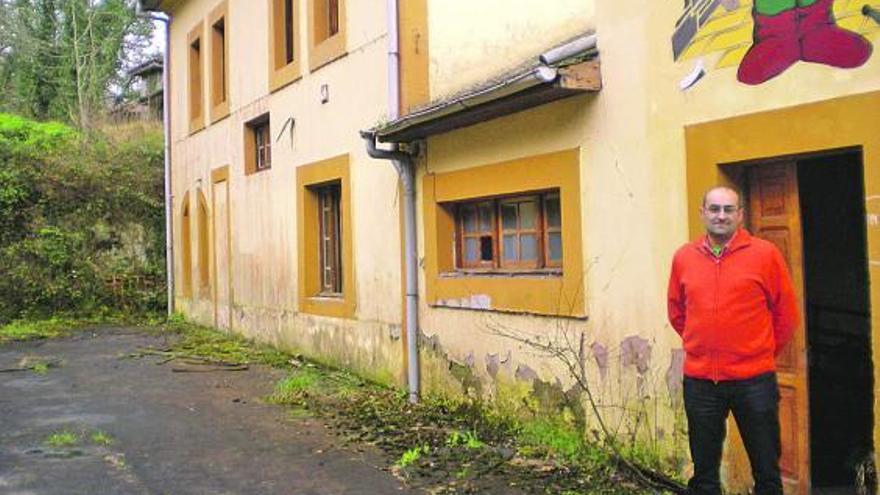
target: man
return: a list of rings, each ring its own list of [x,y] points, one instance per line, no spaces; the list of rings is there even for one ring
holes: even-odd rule
[[[684,401],[688,421],[691,456],[694,463],[694,474],[688,485],[689,493],[721,495],[719,471],[728,413],[733,413],[748,453],[757,495],[782,494],[779,458],[781,449],[778,410],[779,395],[775,371],[775,358],[789,340],[799,322],[797,303],[783,257],[772,243],[751,235],[741,227],[745,213],[740,193],[730,187],[714,187],[705,193],[699,213],[707,234],[683,246],[674,255],[668,290],[668,313],[671,324],[682,338],[685,352],[684,377]]]

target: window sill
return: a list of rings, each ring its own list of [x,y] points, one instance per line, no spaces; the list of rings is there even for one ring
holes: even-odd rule
[[[271,166],[267,167],[258,169],[255,168],[249,169],[245,171],[245,177],[257,175],[262,173],[270,171],[272,168]]]
[[[322,293],[309,297],[309,299],[314,301],[329,302],[344,302],[344,295],[340,293]]]
[[[200,118],[199,120],[195,121],[191,121],[189,125],[189,135],[193,135],[206,128],[204,121]]]
[[[275,69],[270,67],[269,80],[269,90],[271,94],[301,79],[302,75],[300,69],[298,59],[282,67]]]
[[[351,319],[355,318],[355,306],[350,298],[331,296],[314,295],[305,297],[300,300],[299,312],[306,314],[329,317]]]
[[[210,111],[211,118],[210,120],[212,125],[224,119],[230,115],[229,105],[228,101],[225,101],[212,107]]]
[[[453,272],[443,272],[439,274],[440,278],[466,278],[475,277],[498,278],[536,278],[561,277],[564,273],[559,269],[512,270],[499,270],[461,269]]]
[[[345,33],[341,32],[316,44],[310,45],[309,58],[309,69],[313,72],[347,55]]]

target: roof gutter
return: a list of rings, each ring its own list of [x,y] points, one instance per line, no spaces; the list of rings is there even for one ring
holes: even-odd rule
[[[396,131],[428,122],[441,119],[451,114],[512,95],[542,84],[546,84],[554,81],[558,74],[555,68],[542,65],[473,93],[461,96],[423,110],[413,112],[385,127],[378,133],[381,141],[383,135],[392,134]]]
[[[380,142],[406,142],[492,118],[564,97],[591,91],[598,91],[601,87],[601,77],[599,72],[597,38],[595,34],[587,34],[540,54],[533,66],[502,78],[485,86],[413,112],[372,130]],[[444,121],[457,121],[447,126],[440,123]]]

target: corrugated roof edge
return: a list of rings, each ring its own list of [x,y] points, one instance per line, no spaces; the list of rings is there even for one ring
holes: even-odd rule
[[[415,109],[401,118],[375,126],[366,132],[376,135],[381,141],[406,129],[449,116],[470,108],[531,89],[538,85],[555,83],[558,78],[558,69],[597,58],[598,52],[595,32],[588,32],[570,39],[486,81],[481,82],[454,94]]]

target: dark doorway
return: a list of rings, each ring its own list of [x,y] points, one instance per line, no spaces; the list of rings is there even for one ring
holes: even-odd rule
[[[797,169],[802,226],[806,329],[808,356],[811,475],[813,487],[855,488],[858,471],[873,462],[873,388],[869,294],[865,223],[865,205],[861,152],[853,151],[798,160]]]

